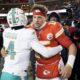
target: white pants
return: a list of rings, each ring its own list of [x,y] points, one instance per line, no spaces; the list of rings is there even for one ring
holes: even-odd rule
[[[36,77],[36,80],[61,80],[59,77],[50,79],[41,79]]]
[[[41,79],[36,77],[36,79],[34,80],[69,80],[67,79],[62,79],[58,77],[57,78],[47,79]]]

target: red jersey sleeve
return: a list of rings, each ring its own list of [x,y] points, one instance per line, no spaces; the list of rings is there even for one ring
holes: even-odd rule
[[[56,22],[53,27],[53,32],[57,41],[62,45],[67,48],[68,47],[72,44],[72,42],[68,36],[66,34],[65,36],[64,30],[61,24],[57,22]]]

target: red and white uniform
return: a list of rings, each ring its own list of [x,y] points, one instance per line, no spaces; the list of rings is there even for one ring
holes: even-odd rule
[[[44,26],[42,26],[40,31],[37,32],[38,36],[39,39],[41,43],[47,47],[51,47],[56,46],[59,44],[60,44],[67,48],[68,47],[72,44],[72,42],[64,33],[64,31],[60,23],[56,22],[52,23],[48,23],[46,22]],[[36,72],[37,80],[43,80],[41,79],[45,80],[49,80],[47,79],[52,80],[60,80],[60,79],[56,77],[59,77],[59,67],[60,63],[59,65],[61,58],[60,54],[56,54],[56,55],[49,58],[45,58],[40,55],[36,55],[37,64],[36,65]]]

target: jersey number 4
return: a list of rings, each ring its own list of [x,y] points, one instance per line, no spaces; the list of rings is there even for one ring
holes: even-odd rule
[[[14,41],[10,41],[7,51],[8,51],[8,55],[9,54],[11,59],[14,59],[15,52],[14,51]]]

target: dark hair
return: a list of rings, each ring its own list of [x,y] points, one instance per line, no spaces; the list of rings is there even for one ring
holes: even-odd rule
[[[71,26],[72,20],[71,19],[68,19],[64,20],[63,26],[67,25],[70,26]]]
[[[72,11],[69,7],[66,11],[68,19],[72,19]]]
[[[39,4],[35,4],[35,6],[34,4],[31,11],[33,11],[39,9],[43,14],[47,15],[48,10],[46,6],[44,5]]]
[[[52,14],[49,14],[48,20],[49,22],[51,18],[54,17],[56,18],[59,23],[60,21],[60,17],[58,13],[54,12],[50,13]]]

